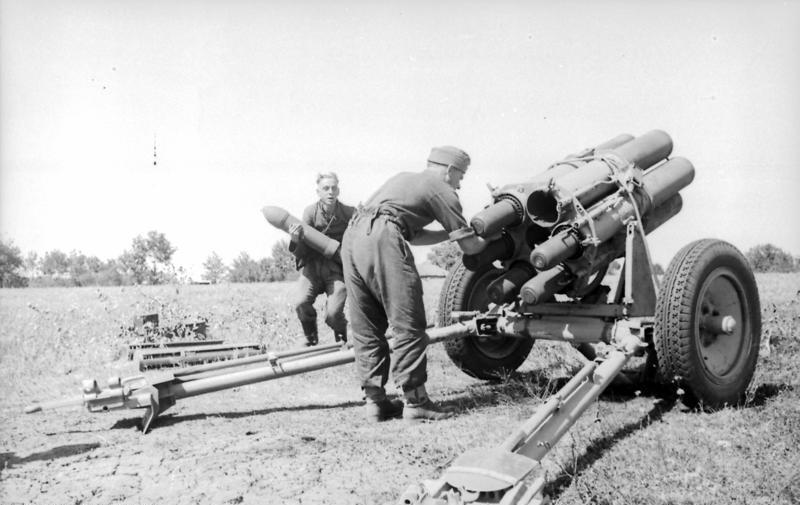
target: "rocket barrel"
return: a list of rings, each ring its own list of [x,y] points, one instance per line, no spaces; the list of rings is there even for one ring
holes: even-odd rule
[[[588,148],[568,156],[563,160],[556,163],[547,170],[539,174],[534,178],[533,182],[539,185],[546,184],[550,181],[579,168],[587,163],[586,158],[594,155],[599,152],[615,149],[635,139],[635,137],[629,134],[621,134],[592,148]]]
[[[562,265],[558,265],[540,273],[525,283],[520,290],[520,296],[525,304],[537,304],[545,301],[555,294],[559,292],[574,280],[574,276]]]
[[[572,271],[561,263],[539,273],[524,284],[520,290],[520,296],[524,303],[532,305],[545,302],[555,294],[561,292],[584,273]],[[682,196],[676,192],[658,207],[643,218],[643,224],[645,235],[649,234],[681,211],[682,207]],[[621,255],[624,246],[612,240],[601,245],[594,260],[595,264],[609,263]],[[565,260],[574,255],[575,251],[569,251]]]
[[[637,215],[633,204],[628,198],[615,194],[589,209],[589,214],[592,224],[584,223],[580,225],[579,230],[570,229],[557,234],[536,247],[531,254],[530,261],[539,270],[547,270],[580,252],[581,235],[592,238],[599,242],[605,242],[621,230],[627,220]],[[643,176],[642,191],[638,192],[637,201],[644,220],[656,222],[665,215],[670,216],[657,224],[659,225],[673,216],[672,212],[675,208],[675,201],[670,199],[681,189],[690,183],[694,176],[694,167],[687,159],[677,157],[650,170]],[[652,216],[648,216],[655,203],[658,206]]]
[[[647,169],[667,157],[671,153],[673,145],[670,136],[661,130],[653,130],[616,148],[597,152],[599,158],[556,178],[554,187],[541,188],[532,192],[525,203],[526,210],[533,222],[543,226],[553,226],[565,218],[566,210],[570,205],[573,198],[578,200],[584,207],[588,207],[615,191],[617,185],[610,177],[613,168],[608,163],[615,158],[624,163],[628,163],[642,169]]]
[[[490,301],[494,303],[500,304],[508,302],[514,299],[523,284],[536,274],[535,270],[529,263],[519,262],[514,265],[506,272],[487,286],[487,294]]]
[[[667,162],[652,169],[645,174],[642,180],[642,187],[644,194],[648,196],[649,200],[648,208],[656,208],[661,206],[665,201],[692,182],[695,175],[695,171],[694,167],[690,161],[681,157],[675,157]]]
[[[525,216],[524,210],[522,204],[516,197],[506,194],[502,194],[496,202],[478,213],[471,219],[470,224],[476,234],[482,237],[491,236],[500,231],[505,227],[515,226],[521,223]]]
[[[581,242],[580,238],[575,231],[570,229],[561,232],[539,245],[531,252],[530,259],[531,264],[539,271],[548,271],[563,261],[579,253],[581,249]]]
[[[489,243],[485,249],[479,253],[472,255],[463,255],[462,260],[465,267],[469,270],[474,271],[485,265],[497,260],[503,261],[509,259],[513,256],[515,249],[515,244],[512,238],[507,234],[503,234],[500,238]]]
[[[634,139],[635,137],[629,134],[620,134],[592,148],[588,148],[567,157],[564,161],[568,162],[577,158],[582,158],[590,156],[599,151],[618,148],[619,147]]]
[[[573,257],[580,252],[581,242],[575,230],[567,230],[560,233],[536,247],[529,257],[532,265],[539,270],[549,270],[560,263]],[[609,209],[595,222],[599,237],[606,237],[600,241],[606,241],[620,231],[628,219],[634,216],[634,208],[628,200],[619,200],[619,206]],[[682,207],[682,199],[680,194],[675,194],[643,218],[644,234],[648,234],[679,213]]]
[[[666,158],[671,154],[673,147],[673,143],[671,137],[665,132],[661,130],[652,130],[621,146],[610,151],[618,156],[642,169],[647,169]]]
[[[303,242],[307,245],[327,258],[333,257],[336,253],[340,246],[339,242],[327,236],[288,213],[285,209],[275,206],[266,206],[262,208],[262,213],[269,223],[275,227],[283,231],[288,233],[291,225],[298,224],[303,227]]]
[[[475,215],[470,222],[477,235],[484,237],[491,236],[505,228],[519,225],[525,218],[524,199],[535,188],[546,184],[553,179],[570,172],[587,163],[585,158],[599,152],[621,147],[635,138],[629,134],[621,134],[592,148],[588,148],[568,156],[544,172],[539,174],[527,183],[510,185],[503,188],[495,203]],[[517,194],[523,195],[522,201]]]

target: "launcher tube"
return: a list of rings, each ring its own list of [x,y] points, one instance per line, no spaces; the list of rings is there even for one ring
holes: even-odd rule
[[[529,304],[537,304],[546,300],[554,294],[559,292],[574,280],[574,276],[562,265],[558,265],[550,269],[541,272],[523,285],[520,291],[520,295],[524,303]]]
[[[561,232],[536,247],[531,254],[530,261],[538,270],[546,270],[579,253],[583,237],[590,238],[597,242],[605,242],[618,233],[628,220],[636,216],[636,209],[630,199],[617,192],[588,210],[592,224],[585,222],[580,224],[577,230],[571,229]],[[652,223],[660,225],[665,221],[664,214],[672,217],[675,205],[672,199],[677,191],[690,183],[694,176],[694,168],[690,162],[684,158],[673,159],[644,174],[642,191],[637,193],[637,205],[641,214],[646,217],[652,214],[655,218]],[[651,212],[653,203],[660,204],[659,208]]]
[[[573,171],[587,163],[586,157],[593,155],[594,153],[618,148],[632,141],[634,137],[628,134],[621,134],[604,142],[593,148],[589,148],[569,156],[565,159],[555,164],[526,183],[506,186],[502,188],[496,198],[494,203],[474,216],[470,222],[477,235],[484,237],[489,237],[500,231],[505,227],[517,226],[525,219],[525,211],[524,206],[529,194],[537,188],[547,185],[550,181]]]
[[[478,213],[471,219],[470,224],[476,234],[482,237],[492,236],[503,229],[505,227],[514,226],[521,223],[524,218],[524,213],[522,204],[517,197],[509,195],[503,195],[503,198]]]
[[[565,211],[573,199],[577,200],[585,207],[590,206],[616,190],[617,186],[611,177],[616,160],[633,165],[641,169],[647,169],[667,157],[672,152],[672,141],[668,134],[659,130],[653,130],[615,149],[597,153],[599,158],[554,179],[554,187],[540,188],[530,194],[525,203],[527,211],[534,223],[547,227],[552,226],[565,219]]]
[[[490,301],[499,304],[505,303],[512,300],[519,290],[521,286],[533,276],[537,272],[529,263],[519,262],[498,278],[491,282],[487,287],[487,294]]]
[[[513,255],[516,247],[513,239],[507,234],[503,234],[500,239],[490,242],[484,250],[477,254],[471,255],[463,255],[462,262],[467,269],[474,271],[485,265],[497,260],[505,260],[510,259]]]

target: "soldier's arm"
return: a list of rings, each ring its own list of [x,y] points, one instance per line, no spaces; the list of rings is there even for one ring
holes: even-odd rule
[[[457,244],[461,249],[464,254],[471,255],[476,254],[484,250],[488,244],[487,240],[477,235],[472,227],[467,226],[449,233],[449,239]]]
[[[447,231],[443,230],[436,230],[422,229],[408,242],[411,244],[417,246],[424,246],[438,244],[448,239],[449,235]]]
[[[464,254],[476,254],[484,250],[488,243],[485,239],[476,235],[473,229],[468,225],[464,219],[460,202],[454,190],[448,190],[447,192],[437,193],[431,200],[431,204],[437,219],[443,226],[450,240],[456,242]]]

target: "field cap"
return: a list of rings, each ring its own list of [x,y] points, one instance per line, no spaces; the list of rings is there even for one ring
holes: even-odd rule
[[[441,146],[432,148],[431,152],[428,158],[429,162],[452,167],[462,172],[466,172],[471,160],[469,156],[465,151],[453,146]]]

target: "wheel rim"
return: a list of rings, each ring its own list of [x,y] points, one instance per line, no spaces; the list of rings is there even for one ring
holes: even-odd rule
[[[478,337],[473,337],[473,342],[477,351],[489,358],[499,360],[506,358],[515,352],[519,344],[519,340],[510,337],[502,338]],[[464,310],[473,311],[487,311],[490,302],[488,296],[487,288],[490,283],[499,277],[503,273],[495,269],[491,269],[482,274],[479,278],[475,280],[469,294]]]
[[[748,347],[750,336],[750,325],[744,288],[736,275],[729,268],[718,268],[707,276],[700,289],[696,309],[695,333],[697,337],[696,341],[704,369],[711,378],[723,379],[738,367]]]

